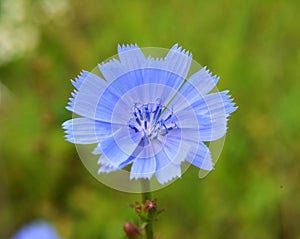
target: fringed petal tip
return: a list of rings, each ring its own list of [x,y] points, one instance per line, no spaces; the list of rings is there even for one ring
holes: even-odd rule
[[[151,63],[156,63],[158,68],[162,66],[158,64],[163,64],[164,62],[164,58],[162,57],[157,57],[147,56],[147,62],[148,64]],[[150,64],[153,68],[154,66],[154,64],[152,65]]]
[[[138,45],[136,44],[118,44],[118,53],[126,52],[127,51],[132,50],[139,49]]]
[[[65,133],[65,139],[70,142],[72,143],[79,144],[91,144],[98,143],[99,139],[102,135],[100,135],[96,130],[96,126],[100,123],[98,122],[87,118],[81,117],[77,117],[79,118],[74,118],[70,120],[66,121],[62,124],[62,127]]]
[[[150,180],[152,177],[154,173],[137,174],[132,174],[131,172],[130,176],[130,180],[133,180],[146,179]]]
[[[118,170],[119,169],[108,165],[102,165],[98,170],[97,172],[98,174],[99,175],[103,173],[108,174],[110,173]]]
[[[90,72],[83,70],[82,70],[80,74],[73,80],[73,78],[71,81],[72,85],[78,90],[79,90],[86,77],[88,76]]]
[[[116,79],[121,75],[125,73],[126,71],[127,70],[123,68],[125,67],[121,64],[120,60],[115,58],[111,58],[110,60],[99,63],[97,66],[103,77],[105,81],[111,82]]]
[[[207,66],[205,66],[199,71],[204,71],[207,75],[210,79],[211,78],[214,83],[214,85],[216,85],[220,79],[221,78],[217,75],[213,75],[211,71],[209,70]]]
[[[150,180],[153,175],[156,171],[156,162],[155,158],[151,157],[147,158],[136,158],[133,162],[130,172],[130,180],[137,179],[148,179]]]
[[[97,64],[99,70],[101,71],[102,67],[108,64],[115,64],[113,63],[118,64],[121,62],[119,60],[115,58],[112,58],[107,61],[104,61],[100,63]],[[117,68],[119,65],[116,65]]]
[[[155,174],[157,181],[161,184],[166,184],[176,179],[181,178],[182,174],[181,170],[181,166],[179,165],[173,165],[172,163],[171,168],[170,167],[165,170],[157,171]]]
[[[116,171],[120,169],[118,166],[114,165],[113,164],[108,158],[102,155],[101,155],[98,160],[97,163],[98,166],[100,166],[97,173],[99,174],[104,173],[108,174],[108,173]]]
[[[175,44],[174,44],[170,50],[170,52],[178,53],[188,56],[190,58],[192,58],[192,53],[189,51],[182,48],[183,47],[178,45],[180,44],[177,43]]]
[[[157,177],[157,179],[160,184],[167,184],[173,181],[173,180],[180,179],[181,179],[181,175],[177,175],[179,176],[174,176],[170,178],[169,178],[166,180],[159,180]]]
[[[70,128],[72,124],[72,120],[67,120],[69,121],[66,121],[61,125],[63,129],[65,136],[64,134],[64,139],[69,142],[71,143],[75,143],[75,139],[71,136]]]
[[[138,45],[136,43],[134,44],[118,44],[118,53],[126,52],[127,51],[140,49]],[[187,50],[182,48],[183,47],[178,45],[180,44],[176,43],[171,47],[170,51],[172,51],[186,55],[190,57],[192,57],[192,53],[191,52]],[[150,55],[149,57],[151,57]]]
[[[214,169],[214,164],[211,160],[211,159],[209,160],[203,160],[205,161],[200,163],[202,164],[197,164],[200,162],[191,162],[192,165],[202,170],[204,170],[209,172],[214,170],[215,168]],[[197,160],[198,159],[194,160],[197,161]]]
[[[85,144],[83,141],[82,143],[80,139],[76,139],[69,130],[65,129],[67,130],[64,130],[65,136],[64,134],[64,139],[68,142],[75,144]],[[89,142],[88,142],[89,144],[91,143]]]
[[[213,163],[211,154],[209,148],[203,143],[201,143],[197,146],[199,147],[193,151],[190,152],[186,159],[187,162],[198,168],[208,171],[210,171],[214,169],[214,163]]]
[[[130,180],[134,180],[145,179],[151,180],[151,179],[155,173],[156,180],[161,184],[166,184],[172,181],[177,178],[181,178],[181,166],[179,165],[172,165],[172,169],[168,168],[167,170],[160,170],[155,172],[139,173],[130,173]]]
[[[228,116],[229,118],[230,114],[237,110],[238,107],[234,101],[234,100],[230,94],[229,95],[229,90],[224,90],[226,91],[222,91],[221,93],[224,104],[224,107],[227,118]]]
[[[73,112],[74,112],[75,101],[77,94],[78,96],[78,92],[75,88],[71,93],[71,97],[69,97],[69,100],[66,107],[65,108],[70,111]]]
[[[121,63],[128,68],[129,71],[139,69],[144,66],[144,64],[146,60],[144,53],[141,50],[136,44],[132,45],[118,45],[118,55]]]
[[[185,79],[190,69],[191,61],[192,63],[192,54],[188,53],[190,52],[185,50],[180,47],[182,46],[178,47],[178,44],[175,44],[169,51],[165,57],[164,59],[167,66],[168,71],[169,71]]]
[[[64,122],[61,124],[61,127],[65,130],[67,130],[69,125],[70,125],[71,120],[68,120]]]

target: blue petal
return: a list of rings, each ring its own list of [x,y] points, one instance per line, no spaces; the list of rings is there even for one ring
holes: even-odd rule
[[[187,141],[186,140],[182,138],[182,132],[180,131],[172,130],[167,136],[166,142],[165,143],[163,147],[163,152],[169,159],[173,164],[180,165],[184,160],[184,159],[192,146],[191,142]],[[157,155],[160,156],[160,154]]]
[[[203,67],[201,70],[195,73],[187,80],[190,84],[196,88],[201,95],[204,95],[210,92],[216,85],[219,80],[219,77],[215,76],[212,76],[212,75],[209,70],[208,71],[206,67]]]
[[[181,169],[180,165],[185,159],[190,152],[192,148],[197,148],[198,140],[196,144],[188,135],[186,139],[183,139],[182,130],[173,130],[169,133],[161,151],[155,154],[156,162],[156,171],[155,175],[159,183],[164,184],[177,177],[181,177]],[[155,147],[156,141],[151,144]]]
[[[157,103],[158,101],[163,105],[167,105],[172,96],[175,92],[175,90],[169,87],[164,85],[150,84],[144,84],[146,85],[141,85],[136,87],[131,90],[126,94],[123,95],[122,100],[127,103],[126,104],[131,106],[129,114],[131,111],[132,107],[136,104],[140,105],[151,103]]]
[[[168,182],[177,177],[181,177],[181,169],[180,165],[177,165],[170,163],[160,170],[156,171],[155,175],[157,179],[160,184],[164,184]]]
[[[213,165],[211,155],[209,150],[207,146],[203,143],[199,143],[198,146],[198,147],[193,148],[194,150],[190,152],[186,159],[186,161],[199,168],[210,171],[211,170],[213,170]]]
[[[136,87],[147,85],[147,90],[152,92],[156,92],[157,88],[163,86],[167,86],[175,91],[177,91],[184,79],[173,73],[159,68],[144,68],[127,73],[118,79],[114,86],[118,86],[119,89],[121,89],[123,94]],[[159,93],[157,93],[155,97],[159,97]],[[155,93],[149,93],[149,95],[153,95]],[[167,88],[163,89],[167,91]]]
[[[156,168],[156,162],[155,157],[151,157],[147,158],[136,158],[133,162],[130,173],[130,179],[150,179],[155,172]]]
[[[171,103],[176,111],[179,111],[196,103],[203,100],[206,96],[209,91],[215,86],[219,79],[218,77],[212,75],[206,68],[202,68],[201,70],[197,72],[193,75],[186,81],[185,81],[180,90],[175,96]],[[237,109],[235,108],[233,103],[232,105],[227,104],[228,109],[226,109],[226,113],[229,114]],[[221,96],[224,97],[224,101],[232,101],[229,96],[225,95],[229,92],[224,90],[225,94]]]
[[[98,142],[100,138],[105,137],[111,134],[112,133],[111,128],[111,124],[99,121],[92,120],[87,118],[75,118],[64,122],[62,126],[65,131],[66,135],[65,137],[69,142],[77,144],[91,144],[96,143]]]
[[[179,133],[173,136],[173,133],[172,135],[173,137],[177,137],[178,140],[181,140],[185,142],[189,142],[194,144],[198,144],[201,140],[200,141],[199,123],[198,118],[195,112],[192,107],[189,106],[178,112],[174,113],[177,119],[176,123],[178,126],[178,128],[171,131],[175,133],[179,130]]]
[[[195,141],[212,141],[220,138],[224,136],[227,130],[227,118],[236,108],[229,95],[227,95],[228,91],[224,91],[222,92],[214,93],[203,96],[199,95],[199,94],[190,99],[193,103],[189,105],[183,100],[181,95],[179,94],[176,96],[178,104],[174,106],[174,113],[178,121],[178,126],[182,129],[183,137],[184,139],[186,134],[191,136],[189,137]]]
[[[98,171],[98,174],[105,173],[116,172],[114,171],[120,170],[128,165],[132,163],[135,158],[134,157],[130,157],[125,161],[122,163],[117,167],[113,166],[109,160],[105,156],[101,155],[98,161],[98,164],[101,165],[101,166]]]
[[[167,104],[176,93],[183,82],[184,80],[185,79],[167,70],[159,69],[160,68],[156,69],[145,69],[144,72],[144,84],[152,84],[145,90],[144,94],[146,94],[149,101],[150,100],[161,98]]]
[[[128,128],[120,128],[119,130],[115,132],[112,136],[105,138],[100,143],[99,147],[97,147],[93,153],[97,154],[98,153],[102,153],[111,163],[114,167],[117,167],[131,157],[131,156],[137,147],[137,144],[132,141],[131,137],[128,132]]]
[[[168,141],[171,136],[172,140],[172,141],[177,142],[176,141],[180,142],[180,146],[178,150],[179,151],[176,157],[177,157],[182,160],[185,160],[198,167],[201,165],[201,167],[206,169],[210,167],[207,166],[211,160],[210,154],[208,149],[203,142],[200,141],[200,135],[198,130],[196,129],[176,129],[181,133],[172,133],[177,131],[173,130],[172,131],[168,136]]]
[[[238,108],[233,101],[233,100],[229,94],[228,96],[229,91],[228,90],[226,91],[221,92],[221,95],[224,103],[223,103],[225,108],[226,116],[230,116],[230,114],[234,112]]]
[[[98,170],[97,174],[98,173],[99,174],[104,173],[108,174],[109,173],[114,172],[118,170],[121,170],[117,167],[116,167],[108,165],[102,165]]]
[[[45,222],[41,221],[36,221],[38,222],[34,222],[23,227],[11,238],[16,239],[38,239],[36,238],[45,239],[58,239],[60,238],[57,233],[54,227],[51,225]]]
[[[165,60],[168,66],[168,71],[169,71],[183,78],[185,78],[187,76],[192,60],[192,54],[191,54],[187,51],[181,48],[183,47],[178,47],[178,44],[175,44],[170,50],[165,58]]]
[[[188,107],[193,103],[198,100],[204,97],[197,89],[197,88],[188,81],[185,81],[184,83],[174,97],[173,96],[172,102],[169,103],[173,106],[174,106],[174,111],[180,111]]]
[[[199,100],[195,102],[191,105],[195,111],[199,114],[209,113],[212,114],[216,114],[216,113],[228,116],[238,108],[236,107],[235,106],[235,102],[234,104],[232,97],[231,99],[229,94],[228,96],[229,91],[228,90],[220,92],[214,93],[212,93],[207,95],[203,97],[199,98]]]
[[[164,148],[160,152],[155,155],[156,161],[156,172],[155,174],[157,179],[159,183],[164,184],[177,177],[181,177],[181,170],[180,163],[184,160],[184,156],[180,155],[181,151],[181,150],[177,148],[169,149],[168,150],[169,155],[171,155],[171,159],[168,155],[165,150],[166,148],[164,144]],[[169,143],[168,148],[171,146]]]
[[[82,84],[88,76],[90,73],[86,71],[83,70],[75,79],[76,80],[71,80],[72,83],[74,87],[78,90],[79,90]]]
[[[123,127],[122,129],[121,128],[117,129],[119,128],[112,130],[115,132],[110,135],[103,136],[103,137],[99,139],[99,143],[95,149],[93,150],[93,154],[97,155],[98,154],[103,154],[102,145],[100,144],[104,141],[109,140],[114,140],[114,142],[118,145],[120,150],[124,152],[128,152],[127,154],[133,156],[131,157],[135,157],[140,154],[140,153],[144,148],[139,145],[139,142],[141,142],[141,138],[144,136],[144,132],[138,132],[129,136],[127,133],[128,130],[127,127],[125,128],[122,126],[114,125],[113,124],[111,129],[116,126],[116,127]],[[115,164],[114,164],[105,157],[104,156],[106,155],[102,155],[102,156],[99,160],[99,164],[108,164],[112,166],[117,165]],[[128,151],[127,147],[129,143],[133,143],[136,147],[134,151],[133,152],[129,151]]]
[[[127,67],[121,64],[121,62],[116,59],[112,58],[110,61],[101,63],[102,64],[98,64],[98,67],[100,71],[104,77],[108,82],[112,82],[113,81],[119,77],[125,74],[129,71]]]
[[[112,83],[105,90],[101,96],[99,96],[95,113],[95,118],[102,121],[110,122],[118,124],[122,124],[127,125],[131,111],[132,107],[132,105],[130,105],[123,100],[122,94],[118,88],[120,88],[117,83],[119,83],[116,81]],[[114,117],[113,119],[113,115],[114,113]]]
[[[72,94],[73,97],[70,100],[66,108],[71,111],[77,114],[91,119],[95,119],[95,115],[97,104],[102,93],[106,87],[106,82],[102,79],[94,74],[86,72],[80,76],[80,80],[78,80],[74,83],[75,87],[78,87],[78,91],[75,90]]]
[[[146,59],[144,55],[140,49],[137,45],[133,45],[121,46],[119,44],[118,49],[118,53],[120,60],[120,61],[116,59],[113,59],[107,62],[102,63],[98,65],[100,71],[104,77],[107,81],[111,82],[117,79],[123,75],[138,69],[142,69],[145,63]]]
[[[200,113],[197,116],[199,124],[200,136],[200,141],[211,141],[216,140],[222,137],[226,134],[227,128],[227,118],[232,112],[236,110],[236,108],[232,102],[232,99],[227,95],[228,91],[222,91],[224,92],[210,94],[205,96],[204,98],[196,102],[192,105],[195,111]]]
[[[127,66],[129,70],[132,70],[141,68],[141,66],[143,66],[146,60],[145,56],[137,45],[124,45],[120,46],[119,44],[118,49],[118,53],[121,63]]]

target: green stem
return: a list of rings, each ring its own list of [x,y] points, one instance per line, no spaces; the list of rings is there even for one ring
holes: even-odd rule
[[[145,204],[146,200],[152,200],[151,190],[150,185],[150,181],[145,179],[146,180],[142,180],[142,203]],[[153,239],[153,216],[151,212],[149,212],[147,216],[147,223],[145,227],[146,237],[146,239]]]
[[[150,181],[146,179],[142,179],[142,203],[145,203],[147,199],[150,200],[152,200],[151,192]]]
[[[145,227],[146,234],[146,238],[148,239],[153,239],[153,227],[152,223],[154,222],[151,221],[149,222],[148,223]]]

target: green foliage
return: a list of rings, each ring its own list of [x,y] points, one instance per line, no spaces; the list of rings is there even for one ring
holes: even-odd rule
[[[214,73],[221,76],[219,89],[230,89],[239,108],[231,117],[224,149],[214,171],[203,179],[198,179],[198,170],[191,168],[175,183],[164,189],[154,193],[154,197],[159,199],[160,206],[166,209],[154,226],[155,233],[161,238],[253,238],[300,238],[300,193],[298,183],[300,179],[300,165],[298,161],[300,153],[299,103],[300,73],[300,31],[298,17],[299,1],[288,0],[284,1],[259,0],[243,1],[238,0],[204,1],[123,1],[119,0],[63,1],[52,1],[56,8],[43,7],[48,1],[23,0],[24,17],[15,22],[16,27],[34,27],[38,43],[30,50],[19,49],[17,54],[12,54],[0,63],[1,100],[0,111],[0,238],[8,238],[19,226],[32,220],[41,218],[52,221],[65,239],[124,238],[122,229],[124,222],[137,220],[129,205],[140,198],[136,195],[121,193],[107,188],[92,178],[78,158],[75,147],[64,140],[61,123],[70,118],[72,114],[64,109],[72,87],[69,80],[77,75],[81,69],[92,70],[96,64],[115,54],[118,43],[138,43],[140,47],[155,46],[168,48],[177,42],[193,53],[194,59],[203,65],[207,65]],[[2,1],[0,9],[0,38],[4,35],[3,31],[6,17],[10,14],[21,14],[2,5],[11,1]],[[8,39],[6,43],[13,43],[12,39]]]

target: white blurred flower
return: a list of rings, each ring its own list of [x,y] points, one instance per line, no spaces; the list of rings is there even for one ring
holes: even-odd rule
[[[22,56],[35,49],[39,43],[40,37],[40,30],[41,24],[49,22],[50,20],[62,22],[61,17],[66,14],[69,8],[69,0],[56,0],[52,1],[48,0],[33,1],[27,0],[4,0],[0,2],[0,66]]]

